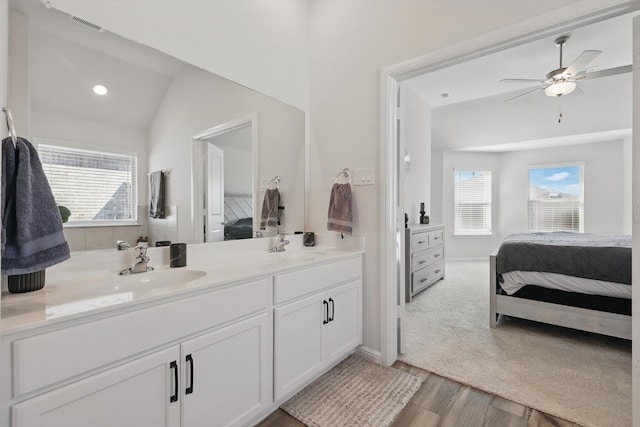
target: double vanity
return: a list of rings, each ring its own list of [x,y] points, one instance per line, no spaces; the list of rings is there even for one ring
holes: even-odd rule
[[[2,295],[0,357],[0,425],[22,426],[237,426],[254,424],[287,399],[355,350],[362,340],[362,239],[353,238],[309,248],[302,247],[300,236],[292,236],[285,252],[269,253],[270,239],[188,245],[187,267],[169,269],[168,248],[150,248],[148,254],[155,271],[121,276],[117,273],[132,260],[131,251],[76,255],[69,261],[47,270],[47,284],[40,292]]]

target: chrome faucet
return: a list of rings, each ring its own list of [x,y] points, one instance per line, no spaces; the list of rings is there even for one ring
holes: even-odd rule
[[[147,265],[150,260],[150,257],[146,255],[147,251],[147,246],[139,245],[135,247],[134,246],[134,250],[139,251],[132,265],[124,270],[120,271],[119,275],[126,275],[130,274],[141,273],[154,270],[154,268]]]
[[[128,243],[124,241],[120,240],[119,240],[116,242],[117,246],[117,250],[120,251],[129,249],[130,247]]]
[[[269,250],[269,252],[281,252],[285,251],[285,245],[290,244],[289,240],[285,240],[285,234],[283,233],[279,233],[277,237],[276,245]]]

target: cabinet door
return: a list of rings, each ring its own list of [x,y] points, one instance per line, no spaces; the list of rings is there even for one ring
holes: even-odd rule
[[[210,425],[215,426],[231,426],[242,425],[266,408],[272,403],[272,348],[270,315],[266,313],[201,336],[185,342],[181,345],[183,381],[183,427]]]
[[[180,408],[177,363],[179,356],[179,347],[175,346],[170,348],[136,360],[17,404],[12,407],[12,427],[29,427],[34,426],[53,427],[172,426],[180,426]]]
[[[316,294],[298,301],[274,309],[274,391],[276,400],[306,381],[322,368],[322,344],[323,320],[326,316],[325,309],[329,307],[323,303],[325,294]]]
[[[327,362],[331,362],[345,353],[350,352],[361,343],[362,330],[361,321],[362,316],[361,309],[361,281],[357,280],[341,286],[327,292],[326,297],[329,304],[329,323],[324,326],[324,351],[325,349],[324,360]]]

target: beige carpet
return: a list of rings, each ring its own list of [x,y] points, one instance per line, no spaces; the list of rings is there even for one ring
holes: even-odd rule
[[[432,286],[407,305],[406,338],[406,353],[398,358],[404,362],[525,405],[585,426],[631,426],[631,342],[512,318],[502,318],[495,330],[488,327],[489,262],[449,262],[446,266],[446,279]]]
[[[311,427],[358,427],[385,427],[391,424],[420,387],[422,380],[399,370],[375,364],[358,355],[352,355],[283,404],[281,408],[297,419]]]

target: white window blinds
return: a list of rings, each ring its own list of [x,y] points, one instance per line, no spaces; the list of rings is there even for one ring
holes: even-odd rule
[[[72,212],[68,223],[96,222],[100,221],[131,222],[137,219],[136,171],[138,159],[134,156],[49,145],[39,143],[38,152],[57,204],[65,206]]]
[[[459,235],[482,234],[490,234],[492,221],[491,215],[491,171],[477,171],[471,170],[455,169],[454,174],[455,198],[455,221],[454,234]]]
[[[546,232],[559,231],[584,232],[583,168],[581,165],[530,168],[529,175],[528,226],[529,231]]]

